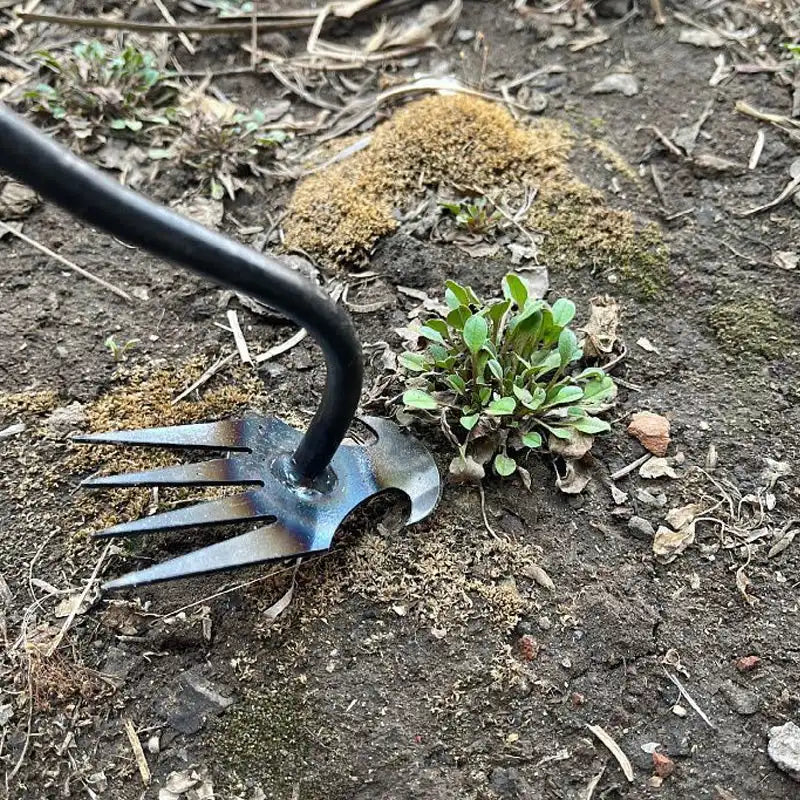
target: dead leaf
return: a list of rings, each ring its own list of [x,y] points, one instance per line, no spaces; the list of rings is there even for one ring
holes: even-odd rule
[[[693,522],[676,532],[665,526],[658,526],[653,542],[653,553],[664,563],[670,563],[689,546],[695,541],[695,526]]]
[[[636,342],[637,346],[641,347],[644,350],[651,353],[660,353],[657,347],[652,344],[648,338],[644,337],[640,337]]]
[[[23,219],[41,200],[36,193],[23,184],[10,180],[5,184],[0,192],[0,217],[3,221]]]
[[[585,355],[592,357],[611,354],[617,339],[617,330],[620,320],[619,306],[616,300],[609,295],[595,296],[590,301],[590,314],[588,322],[582,329],[586,335],[583,347]]]
[[[763,471],[760,478],[766,489],[773,489],[779,479],[792,475],[792,468],[789,462],[778,461],[765,456],[764,461],[767,466]]]
[[[691,164],[694,173],[701,176],[714,176],[726,173],[744,171],[744,167],[739,163],[716,155],[708,152],[703,152],[693,156]]]
[[[280,598],[264,612],[265,618],[270,622],[271,622],[278,618],[286,609],[290,605],[293,595],[295,584],[293,579],[291,585],[281,598]]]
[[[83,592],[79,592],[68,597],[62,599],[57,605],[54,612],[55,618],[65,618],[74,615],[80,615],[85,614],[91,604],[90,600],[83,595]]]
[[[601,94],[620,93],[627,97],[636,96],[640,90],[639,83],[635,77],[629,73],[614,73],[609,75],[592,85],[589,91],[594,94]]]
[[[649,479],[655,479],[663,477],[667,477],[673,479],[677,479],[678,475],[674,469],[670,464],[670,460],[662,457],[653,456],[639,468],[639,475],[644,478]]]
[[[628,433],[635,438],[649,451],[657,456],[665,456],[670,442],[670,423],[664,416],[647,411],[634,413],[627,429]]]
[[[551,578],[543,568],[536,564],[529,564],[524,566],[522,570],[524,575],[534,581],[539,585],[551,591],[555,591],[555,586]]]
[[[222,202],[209,197],[201,196],[196,196],[188,201],[178,204],[174,207],[175,211],[184,215],[208,228],[214,230],[218,230],[223,220],[224,208]]]
[[[678,41],[682,43],[686,43],[698,47],[704,47],[716,49],[725,46],[725,39],[719,34],[710,30],[704,30],[693,28],[685,28],[680,31]]]
[[[743,565],[736,571],[736,585],[743,598],[748,605],[753,606],[756,602],[756,598],[749,594],[748,589],[753,585],[745,572],[745,565]]]
[[[793,527],[791,523],[775,536],[775,540],[767,554],[770,559],[787,549],[794,539],[800,529]]]
[[[633,782],[634,778],[634,772],[630,761],[613,738],[600,726],[596,725],[587,725],[588,729],[595,735],[612,754],[619,764],[625,776],[629,782]]]
[[[548,447],[551,453],[560,456],[566,460],[575,460],[583,458],[589,451],[593,444],[594,436],[571,429],[569,439],[562,439],[550,434],[548,440]]]
[[[564,476],[557,475],[556,480],[557,487],[563,492],[567,494],[579,494],[591,480],[591,457],[585,457],[581,459],[572,459],[566,460],[566,471]]]
[[[693,503],[684,506],[671,509],[666,515],[665,520],[673,529],[678,530],[683,529],[695,520],[702,506]]]
[[[449,466],[449,474],[451,482],[459,484],[464,483],[479,483],[485,476],[485,468],[470,455],[463,456],[459,455],[453,458]]]
[[[800,263],[800,254],[789,251],[775,251],[773,255],[773,263],[780,268],[788,270],[793,270],[797,268]]]

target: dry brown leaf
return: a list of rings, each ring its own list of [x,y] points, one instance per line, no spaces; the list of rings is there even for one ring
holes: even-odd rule
[[[210,197],[198,196],[175,206],[176,211],[213,230],[218,230],[222,222],[224,211],[223,203]]]
[[[560,456],[566,460],[575,460],[583,458],[589,451],[593,445],[594,437],[588,434],[583,433],[573,429],[569,439],[562,439],[551,434],[548,438],[548,446],[549,450],[552,454]]]
[[[536,564],[528,564],[523,569],[523,574],[527,577],[534,581],[539,585],[551,591],[555,591],[555,586],[551,578],[543,568]]]
[[[0,218],[4,221],[22,219],[41,201],[37,194],[26,186],[13,180],[7,182],[0,191]]]
[[[642,411],[634,414],[628,427],[628,433],[638,440],[647,450],[657,456],[665,456],[670,442],[670,423],[664,416],[647,411]]]
[[[686,43],[698,47],[704,47],[716,49],[724,46],[725,40],[721,35],[711,30],[704,30],[692,28],[685,28],[680,31],[678,41],[682,43]]]
[[[693,522],[678,531],[675,531],[665,526],[659,526],[653,539],[653,552],[664,564],[672,561],[695,541],[695,526]]]
[[[579,494],[587,486],[591,479],[591,460],[585,457],[581,459],[570,459],[566,461],[566,471],[564,476],[557,475],[556,480],[557,487],[563,492],[567,494]]]
[[[590,300],[590,316],[588,321],[582,329],[586,336],[583,346],[584,352],[587,356],[594,357],[611,354],[617,339],[617,330],[620,320],[619,306],[616,300],[608,295],[596,296]]]
[[[667,756],[655,750],[652,755],[654,770],[657,777],[663,779],[672,774],[675,768],[674,762]]]
[[[673,529],[678,530],[683,529],[694,521],[701,509],[701,505],[692,503],[684,506],[671,509],[666,515],[665,520]]]
[[[485,471],[483,466],[475,460],[472,456],[468,455],[464,457],[459,455],[453,458],[449,466],[449,472],[450,480],[454,483],[479,483],[485,476]]]
[[[644,478],[649,479],[655,479],[663,477],[674,479],[678,478],[678,475],[670,463],[669,459],[661,457],[653,456],[639,468],[639,475]]]

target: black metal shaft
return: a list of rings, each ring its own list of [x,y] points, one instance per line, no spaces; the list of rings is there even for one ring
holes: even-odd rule
[[[321,403],[293,458],[297,480],[309,483],[325,469],[340,444],[356,412],[362,388],[363,364],[360,344],[348,314],[321,289],[275,259],[263,255],[147,199],[116,182],[60,146],[0,103],[0,169],[78,218],[146,251],[252,296],[273,307],[308,330],[324,352],[327,366],[326,384]]]

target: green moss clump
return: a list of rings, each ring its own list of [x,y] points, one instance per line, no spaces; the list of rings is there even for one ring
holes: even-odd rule
[[[213,759],[223,780],[240,782],[240,786],[259,784],[268,797],[289,796],[298,776],[307,773],[310,744],[305,710],[298,697],[289,690],[284,689],[271,692],[248,691],[217,721],[209,736]]]
[[[589,267],[594,271],[617,274],[623,283],[636,294],[646,299],[652,299],[661,295],[668,284],[668,251],[657,225],[651,224],[637,230],[632,213],[608,208],[601,192],[573,181],[562,183],[551,182],[543,186],[529,216],[529,224],[546,235],[541,251],[548,261],[568,268]]]
[[[752,297],[748,298],[736,298],[717,306],[712,310],[709,320],[712,328],[722,347],[730,353],[757,355],[770,359],[778,358],[794,346],[797,340],[797,332],[789,321],[777,313],[772,303],[763,298]]]

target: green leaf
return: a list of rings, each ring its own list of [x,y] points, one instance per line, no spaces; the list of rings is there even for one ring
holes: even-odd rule
[[[417,389],[410,389],[403,393],[403,402],[405,406],[425,410],[435,410],[439,407],[437,400],[427,392]]]
[[[499,362],[495,358],[490,358],[487,362],[487,366],[494,377],[501,383],[502,383],[504,376],[502,367]]]
[[[459,214],[461,210],[461,204],[455,200],[455,202],[443,201],[440,200],[438,203],[439,206],[453,214],[455,216]]]
[[[419,334],[425,338],[438,344],[445,345],[445,341],[441,333],[437,329],[424,325],[419,328]]]
[[[470,351],[473,355],[477,354],[482,348],[488,337],[488,326],[484,317],[476,315],[472,315],[466,322],[464,326],[463,333],[464,341]]]
[[[433,318],[425,322],[424,326],[438,332],[445,339],[449,334],[449,330],[446,322],[439,318]]]
[[[576,381],[580,381],[605,377],[605,373],[603,369],[598,367],[591,367],[583,370],[573,379]]]
[[[528,406],[533,401],[533,397],[529,390],[524,387],[519,386],[515,384],[512,389],[516,397],[523,405]]]
[[[449,280],[445,282],[446,289],[445,296],[446,302],[450,308],[456,308],[460,305],[469,306],[470,302],[469,296],[465,288],[454,281]]]
[[[114,119],[109,122],[109,127],[114,130],[123,130],[126,126],[126,120],[122,119]]]
[[[547,401],[548,406],[562,405],[576,402],[583,397],[583,391],[580,387],[571,385],[560,386]]]
[[[455,390],[457,394],[464,394],[466,390],[466,385],[464,380],[460,376],[456,375],[448,375],[445,379],[449,386]]]
[[[479,412],[474,414],[461,416],[459,421],[462,427],[469,431],[473,429],[477,423],[480,416]]]
[[[523,434],[521,438],[524,446],[533,449],[541,447],[543,441],[541,435],[537,432],[528,432],[530,433]]]
[[[444,362],[446,362],[450,356],[449,350],[444,345],[433,343],[428,345],[426,349],[436,364],[436,366],[442,366]]]
[[[571,301],[565,298],[558,298],[551,308],[553,323],[559,327],[564,327],[569,324],[574,317],[575,313],[575,304]]]
[[[564,328],[559,335],[558,348],[562,367],[564,367],[572,361],[576,352],[579,351],[576,334],[568,328]]]
[[[616,396],[617,390],[615,383],[609,376],[605,375],[603,378],[592,380],[586,383],[583,388],[583,399],[581,405],[585,406],[601,405],[611,400]]]
[[[533,399],[531,403],[526,405],[529,409],[534,410],[538,409],[546,400],[546,392],[544,388],[536,386],[532,394]]]
[[[449,312],[446,319],[449,326],[459,331],[463,330],[465,323],[471,316],[471,312],[466,306],[458,305]]]
[[[484,386],[479,389],[479,396],[480,404],[483,406],[488,403],[491,396],[491,387]]]
[[[565,440],[572,438],[572,433],[571,429],[567,428],[559,427],[553,427],[547,426],[549,431],[557,438]]]
[[[491,402],[486,409],[487,413],[494,416],[500,416],[512,414],[516,408],[516,402],[514,398],[510,397],[502,397]]]
[[[513,300],[519,309],[523,311],[528,298],[528,289],[524,281],[517,274],[511,273],[504,277],[503,282],[503,290],[505,297]]]
[[[512,474],[516,471],[517,467],[516,461],[512,458],[502,453],[498,453],[494,459],[494,468],[499,476],[506,477]]]
[[[609,423],[596,417],[590,416],[584,416],[574,420],[571,424],[574,428],[582,433],[591,434],[595,434],[609,431],[610,427]]]
[[[399,356],[398,360],[399,364],[407,370],[413,372],[424,372],[428,367],[428,362],[423,354],[406,351]]]

